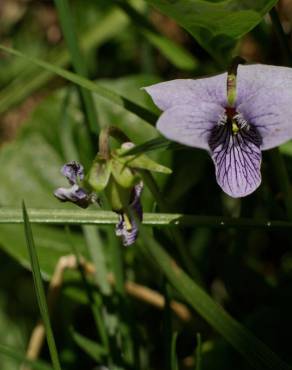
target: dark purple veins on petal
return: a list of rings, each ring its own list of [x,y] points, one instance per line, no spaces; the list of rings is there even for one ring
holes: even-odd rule
[[[247,123],[240,115],[232,114],[232,117],[226,115],[212,130],[208,141],[212,156],[216,169],[216,177],[218,183],[226,193],[233,197],[241,197],[249,194],[255,190],[259,185],[261,181],[260,167],[261,163],[261,152],[260,148],[262,141],[261,137],[256,127]]]

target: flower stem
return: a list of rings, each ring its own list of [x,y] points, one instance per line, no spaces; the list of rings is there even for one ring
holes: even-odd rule
[[[270,16],[277,36],[280,43],[285,60],[286,64],[292,66],[292,55],[291,50],[287,36],[284,31],[281,24],[277,11],[275,7],[273,7],[270,12]]]
[[[279,186],[284,196],[287,215],[289,220],[292,220],[292,195],[289,177],[284,161],[277,147],[271,151],[271,158],[274,170],[276,176],[279,180]],[[282,27],[277,11],[275,7],[273,7],[270,12],[270,16],[277,35],[279,41],[283,50],[283,54],[288,65],[292,66],[292,54],[288,39]]]

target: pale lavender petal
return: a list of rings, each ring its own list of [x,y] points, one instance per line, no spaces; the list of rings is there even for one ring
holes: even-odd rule
[[[91,203],[95,201],[93,195],[87,192],[76,184],[75,183],[72,187],[68,188],[62,188],[64,187],[59,188],[54,191],[54,194],[60,201],[65,202],[69,201],[83,208],[87,208]]]
[[[84,169],[82,165],[75,161],[71,161],[63,166],[61,170],[61,172],[68,180],[71,185],[75,184],[79,181],[82,181],[84,177]]]
[[[150,86],[144,88],[146,91],[152,98],[154,102],[160,109],[164,111],[175,106],[182,105],[195,105],[202,102],[209,103],[215,103],[226,107],[227,101],[226,87],[227,81],[227,72],[216,76],[192,80],[194,79],[179,79],[160,83]]]
[[[282,144],[292,138],[292,69],[287,67],[283,67],[263,65],[240,65],[238,68],[237,81],[237,91],[236,108],[238,112],[242,114],[249,124],[256,127],[262,138],[262,150],[270,149]]]
[[[175,106],[162,113],[157,123],[158,130],[168,139],[190,146],[209,150],[208,140],[211,130],[217,125],[220,118],[224,113],[224,108],[217,104],[213,103],[207,103],[199,101],[192,105],[185,105]]]
[[[259,134],[255,128],[251,126],[246,129],[242,129],[236,134],[232,134],[232,128],[229,126],[221,126],[214,128],[209,140],[212,158],[215,164],[217,181],[225,193],[235,198],[243,197],[251,193],[260,185],[261,181],[260,164],[261,166],[261,149],[260,151],[261,139]]]

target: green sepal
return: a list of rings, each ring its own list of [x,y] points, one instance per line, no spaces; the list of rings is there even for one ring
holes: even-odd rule
[[[155,172],[158,172],[166,174],[171,174],[172,170],[154,161],[150,158],[144,154],[132,155],[126,156],[122,156],[125,152],[127,150],[123,149],[118,149],[117,151],[116,149],[116,154],[115,158],[121,163],[125,166],[127,166],[136,169],[143,169]]]
[[[114,176],[111,176],[107,186],[105,189],[105,193],[113,211],[118,212],[123,212],[128,208],[130,201],[131,194],[131,190],[123,187],[118,184],[113,177]]]
[[[111,161],[106,161],[105,159],[99,158],[97,157],[93,163],[93,164],[87,176],[86,181],[89,185],[94,191],[99,192],[103,191],[106,187],[109,181],[110,176],[111,172]]]
[[[136,175],[124,164],[114,157],[111,161],[111,168],[112,174],[117,183],[124,188],[131,188],[137,183],[139,179],[137,175]]]

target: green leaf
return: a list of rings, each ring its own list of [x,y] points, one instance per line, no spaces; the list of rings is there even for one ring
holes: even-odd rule
[[[177,44],[163,36],[157,33],[146,30],[142,30],[142,32],[148,40],[151,43],[160,51],[162,55],[163,55],[179,69],[184,70],[194,70],[198,65],[198,63],[194,57],[189,53]]]
[[[212,55],[222,57],[224,53],[232,44],[236,40],[251,30],[260,22],[263,17],[277,2],[277,0],[259,0],[255,1],[245,0],[219,0],[215,1],[193,0],[145,0],[149,3],[165,14],[174,19],[183,27]]]
[[[18,349],[16,349],[9,347],[0,344],[0,354],[8,357],[16,361],[17,363],[25,365],[29,365],[30,368],[36,370],[53,370],[52,367],[42,361],[38,360],[39,361],[33,361],[26,359],[26,358],[25,354],[19,353]]]
[[[31,228],[27,212],[23,202],[22,208],[23,212],[24,226],[27,244],[27,246],[29,253],[33,276],[36,293],[40,311],[42,319],[44,324],[47,340],[52,362],[54,370],[61,370],[59,358],[51,325],[47,303],[41,275],[39,262],[37,254],[35,247]]]
[[[228,341],[230,345],[242,355],[252,368],[259,370],[292,370],[291,366],[282,361],[276,354],[242,325],[232,317],[220,306],[194,281],[183,271],[161,247],[153,237],[141,226],[140,232],[143,242],[140,243],[144,252],[151,256],[173,286],[190,305],[194,309],[217,331]]]
[[[122,107],[127,110],[135,114],[145,120],[151,123],[155,123],[158,117],[150,111],[128,99],[121,96],[107,89],[102,86],[91,81],[83,77],[52,64],[35,57],[28,56],[24,54],[17,50],[0,45],[0,50],[25,59],[30,62],[35,64],[43,68],[48,71],[52,72],[75,84],[95,93],[102,97],[102,98]]]
[[[71,332],[74,340],[77,345],[89,356],[98,363],[102,362],[103,358],[106,353],[105,349],[99,344],[96,342],[80,334],[73,330]]]
[[[124,10],[126,14],[130,17],[131,21],[135,24],[137,31],[142,33],[149,42],[155,47],[174,65],[179,69],[188,70],[193,70],[198,66],[198,62],[195,57],[182,47],[181,45],[177,44],[163,35],[159,34],[148,20],[142,13],[138,11],[128,3],[122,0],[123,1],[116,1],[120,8]]]
[[[118,149],[116,152],[118,156],[117,155],[117,160],[125,166],[127,166],[136,169],[143,169],[155,172],[158,172],[166,174],[171,174],[172,170],[154,161],[145,155],[143,154],[138,155],[124,156],[122,155],[125,153],[125,149]]]

